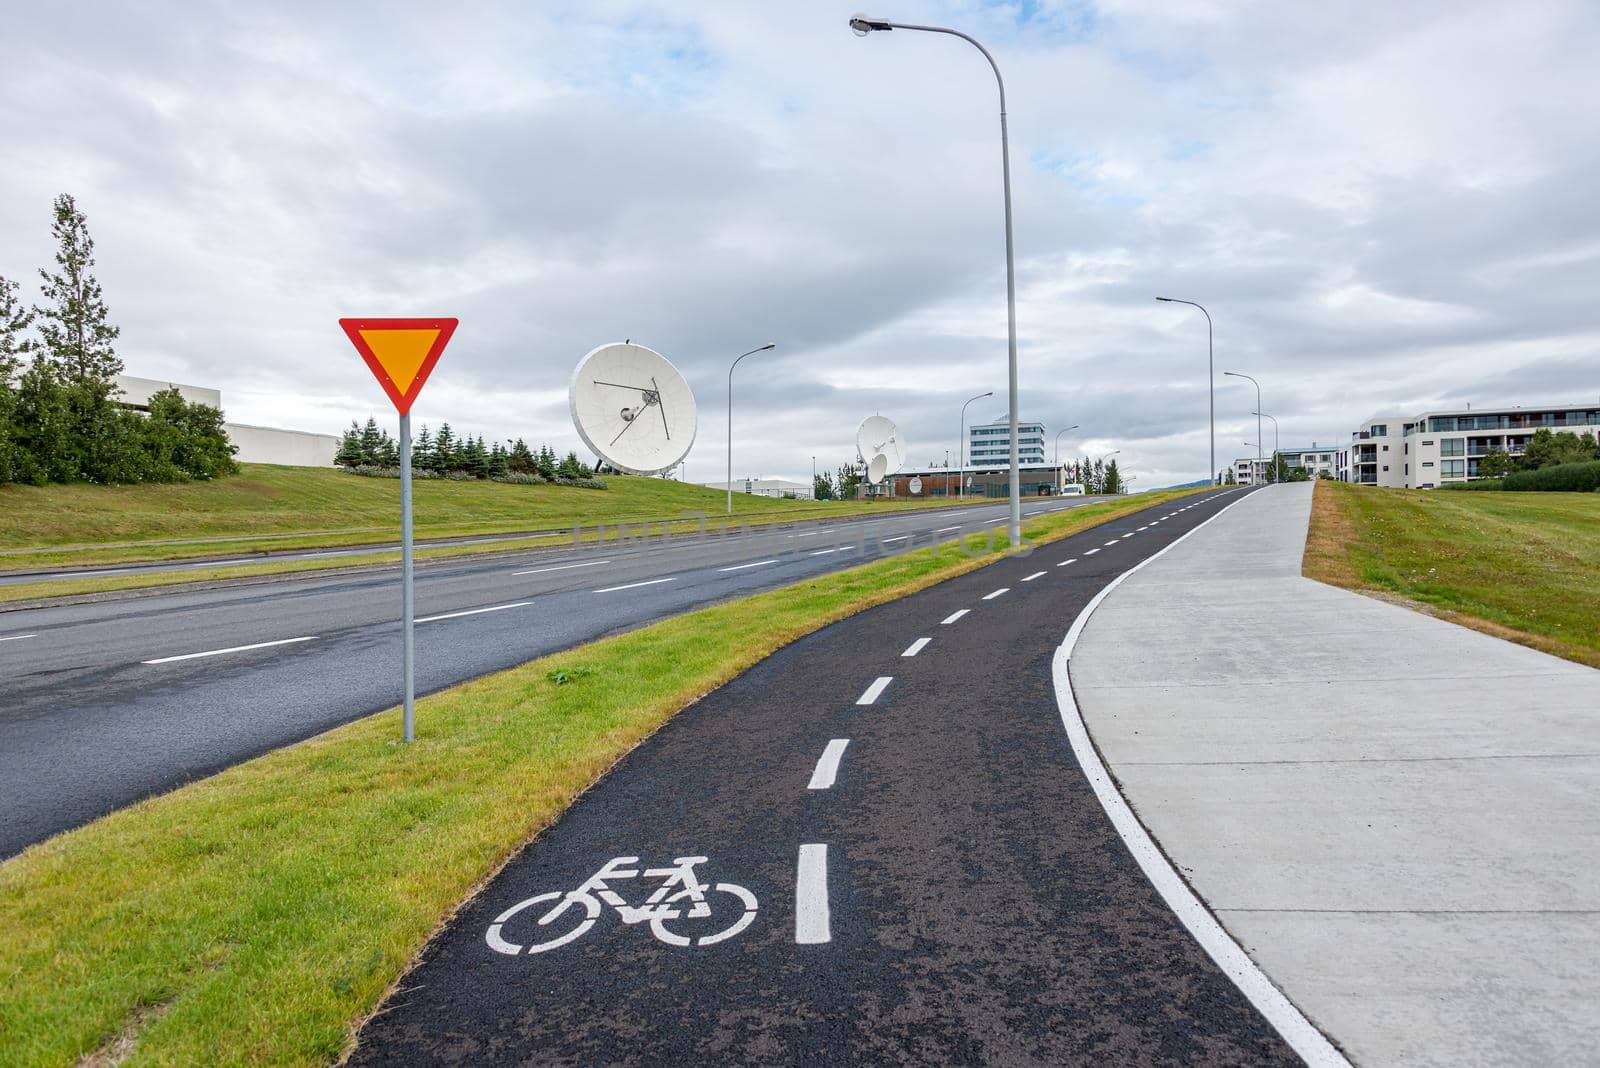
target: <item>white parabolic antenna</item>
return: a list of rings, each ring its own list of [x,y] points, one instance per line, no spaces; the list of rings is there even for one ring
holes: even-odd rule
[[[881,482],[889,472],[889,458],[882,453],[878,453],[873,456],[868,464],[868,481],[875,484]]]
[[[681,373],[662,355],[646,347],[629,343],[612,343],[590,350],[576,366],[569,389],[569,402],[575,428],[587,447],[612,467],[634,474],[649,475],[669,470],[683,460],[694,442],[697,428],[697,411],[692,391]]]
[[[885,416],[871,415],[861,423],[857,436],[858,455],[867,459],[869,481],[877,482],[887,475],[898,472],[905,464],[906,449],[895,424]],[[877,476],[872,475],[872,459],[881,454],[886,462],[884,470]]]

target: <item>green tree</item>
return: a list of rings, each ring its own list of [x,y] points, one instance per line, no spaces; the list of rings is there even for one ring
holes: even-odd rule
[[[522,438],[518,438],[512,445],[507,454],[507,467],[508,471],[520,474],[531,474],[535,472],[537,465],[536,459],[526,443]]]
[[[399,446],[398,441],[389,435],[386,431],[382,431],[377,452],[377,459],[379,466],[392,469],[399,466]]]
[[[1479,460],[1478,475],[1487,478],[1502,478],[1513,469],[1513,461],[1511,457],[1505,450],[1498,448],[1492,448]]]
[[[1236,478],[1233,470],[1231,467],[1225,470],[1223,482],[1224,485],[1236,485]]]
[[[1105,466],[1101,482],[1102,488],[1100,492],[1107,495],[1123,494],[1126,490],[1123,484],[1117,461],[1113,458]]]
[[[432,435],[428,427],[424,425],[417,437],[413,440],[412,463],[414,468],[420,470],[433,470],[434,453],[434,443]]]
[[[360,434],[360,446],[362,463],[375,466],[379,464],[382,445],[384,435],[380,430],[374,417],[369,417]]]
[[[1534,470],[1559,464],[1578,463],[1596,459],[1593,437],[1587,434],[1582,438],[1570,431],[1553,432],[1546,428],[1541,428],[1534,433],[1516,464],[1517,470]]]
[[[574,452],[570,452],[561,460],[556,469],[557,477],[568,479],[579,479],[584,477],[582,465]]]
[[[457,443],[449,422],[443,423],[435,441],[433,470],[442,475],[458,467]]]
[[[853,500],[857,495],[858,488],[863,479],[862,472],[854,465],[847,464],[839,466],[833,483],[837,493],[837,499],[844,500]]]
[[[487,456],[486,465],[487,477],[492,479],[505,476],[509,471],[509,461],[507,452],[501,443],[497,442],[490,448]]]
[[[558,463],[553,449],[547,445],[541,445],[537,458],[536,467],[537,472],[542,477],[552,480],[557,477]]]
[[[465,439],[465,444],[460,451],[460,469],[476,478],[486,478],[488,471],[488,455],[481,436],[475,439],[470,437]]]
[[[814,476],[813,489],[814,500],[828,500],[835,499],[835,492],[831,476],[825,471]]]
[[[350,428],[343,433],[339,450],[336,454],[334,462],[337,466],[352,468],[363,464],[361,445],[361,433],[358,425],[353,420]]]
[[[128,416],[135,422],[134,430],[142,445],[141,477],[163,481],[204,480],[235,472],[237,467],[232,458],[236,448],[228,441],[221,410],[211,406],[187,402],[174,387],[151,395],[147,417]]]
[[[32,312],[23,306],[19,297],[19,285],[11,280],[0,276],[0,484],[17,480],[21,465],[15,423],[18,410],[18,378],[22,369],[22,358],[34,345],[24,334],[32,320]]]

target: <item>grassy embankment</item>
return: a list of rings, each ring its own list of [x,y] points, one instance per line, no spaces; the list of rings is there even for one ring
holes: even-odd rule
[[[0,571],[204,558],[235,560],[248,554],[391,543],[398,537],[398,481],[354,476],[333,470],[245,465],[242,475],[206,483],[112,487],[80,485],[39,487],[0,486]],[[676,518],[688,513],[705,513],[716,524],[724,514],[726,494],[692,484],[636,477],[609,477],[606,491],[557,486],[428,480],[415,483],[415,532],[419,540],[571,529],[573,525]],[[397,562],[398,553],[375,553],[319,560],[248,563],[162,575],[126,575],[13,586],[0,590],[0,602],[302,571],[321,570]],[[733,521],[757,525],[922,507],[948,502],[787,501],[735,493]],[[547,539],[422,550],[419,560],[541,547],[553,543]],[[698,522],[673,523],[674,533],[698,529]]]
[[[1444,619],[1600,668],[1600,495],[1573,493],[1472,493],[1393,490],[1320,482],[1316,486],[1311,527],[1304,559],[1305,575],[1336,586],[1387,593]]]
[[[456,687],[417,702],[418,742],[400,747],[396,710],[359,720],[49,840],[0,865],[0,1063],[60,1066],[97,1053],[128,1057],[127,1064],[315,1064],[334,1059],[451,909],[614,763],[680,709],[778,648],[829,623],[992,562],[1000,552],[972,538],[968,552],[924,549],[673,619]],[[1108,519],[1196,491],[1169,491],[1086,506],[1029,521],[1023,531],[1032,543],[1055,540]],[[591,669],[558,686],[549,673],[576,665]]]

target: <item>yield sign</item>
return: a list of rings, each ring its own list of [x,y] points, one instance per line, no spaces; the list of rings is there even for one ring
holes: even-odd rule
[[[406,416],[459,322],[454,318],[340,318],[339,323],[394,404],[399,414]]]

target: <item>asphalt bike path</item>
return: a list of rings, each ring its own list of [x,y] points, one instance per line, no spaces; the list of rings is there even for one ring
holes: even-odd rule
[[[1114,831],[1070,752],[1052,682],[1051,658],[1073,618],[1107,582],[1238,498],[1223,493],[1157,506],[844,620],[788,646],[682,712],[625,759],[461,908],[359,1037],[354,1064],[955,1063],[1281,1064],[1297,1059],[1161,902]]]
[[[277,582],[0,613],[0,812],[0,858],[117,808],[398,703],[401,697],[398,575],[387,573],[286,578]],[[669,616],[834,571],[907,546],[1002,522],[1006,505],[986,502],[939,513],[894,513],[846,524],[809,524],[750,533],[586,546],[564,553],[538,552],[419,568],[417,582],[418,694],[424,694]],[[1080,507],[1085,499],[1027,501],[1025,514]]]

